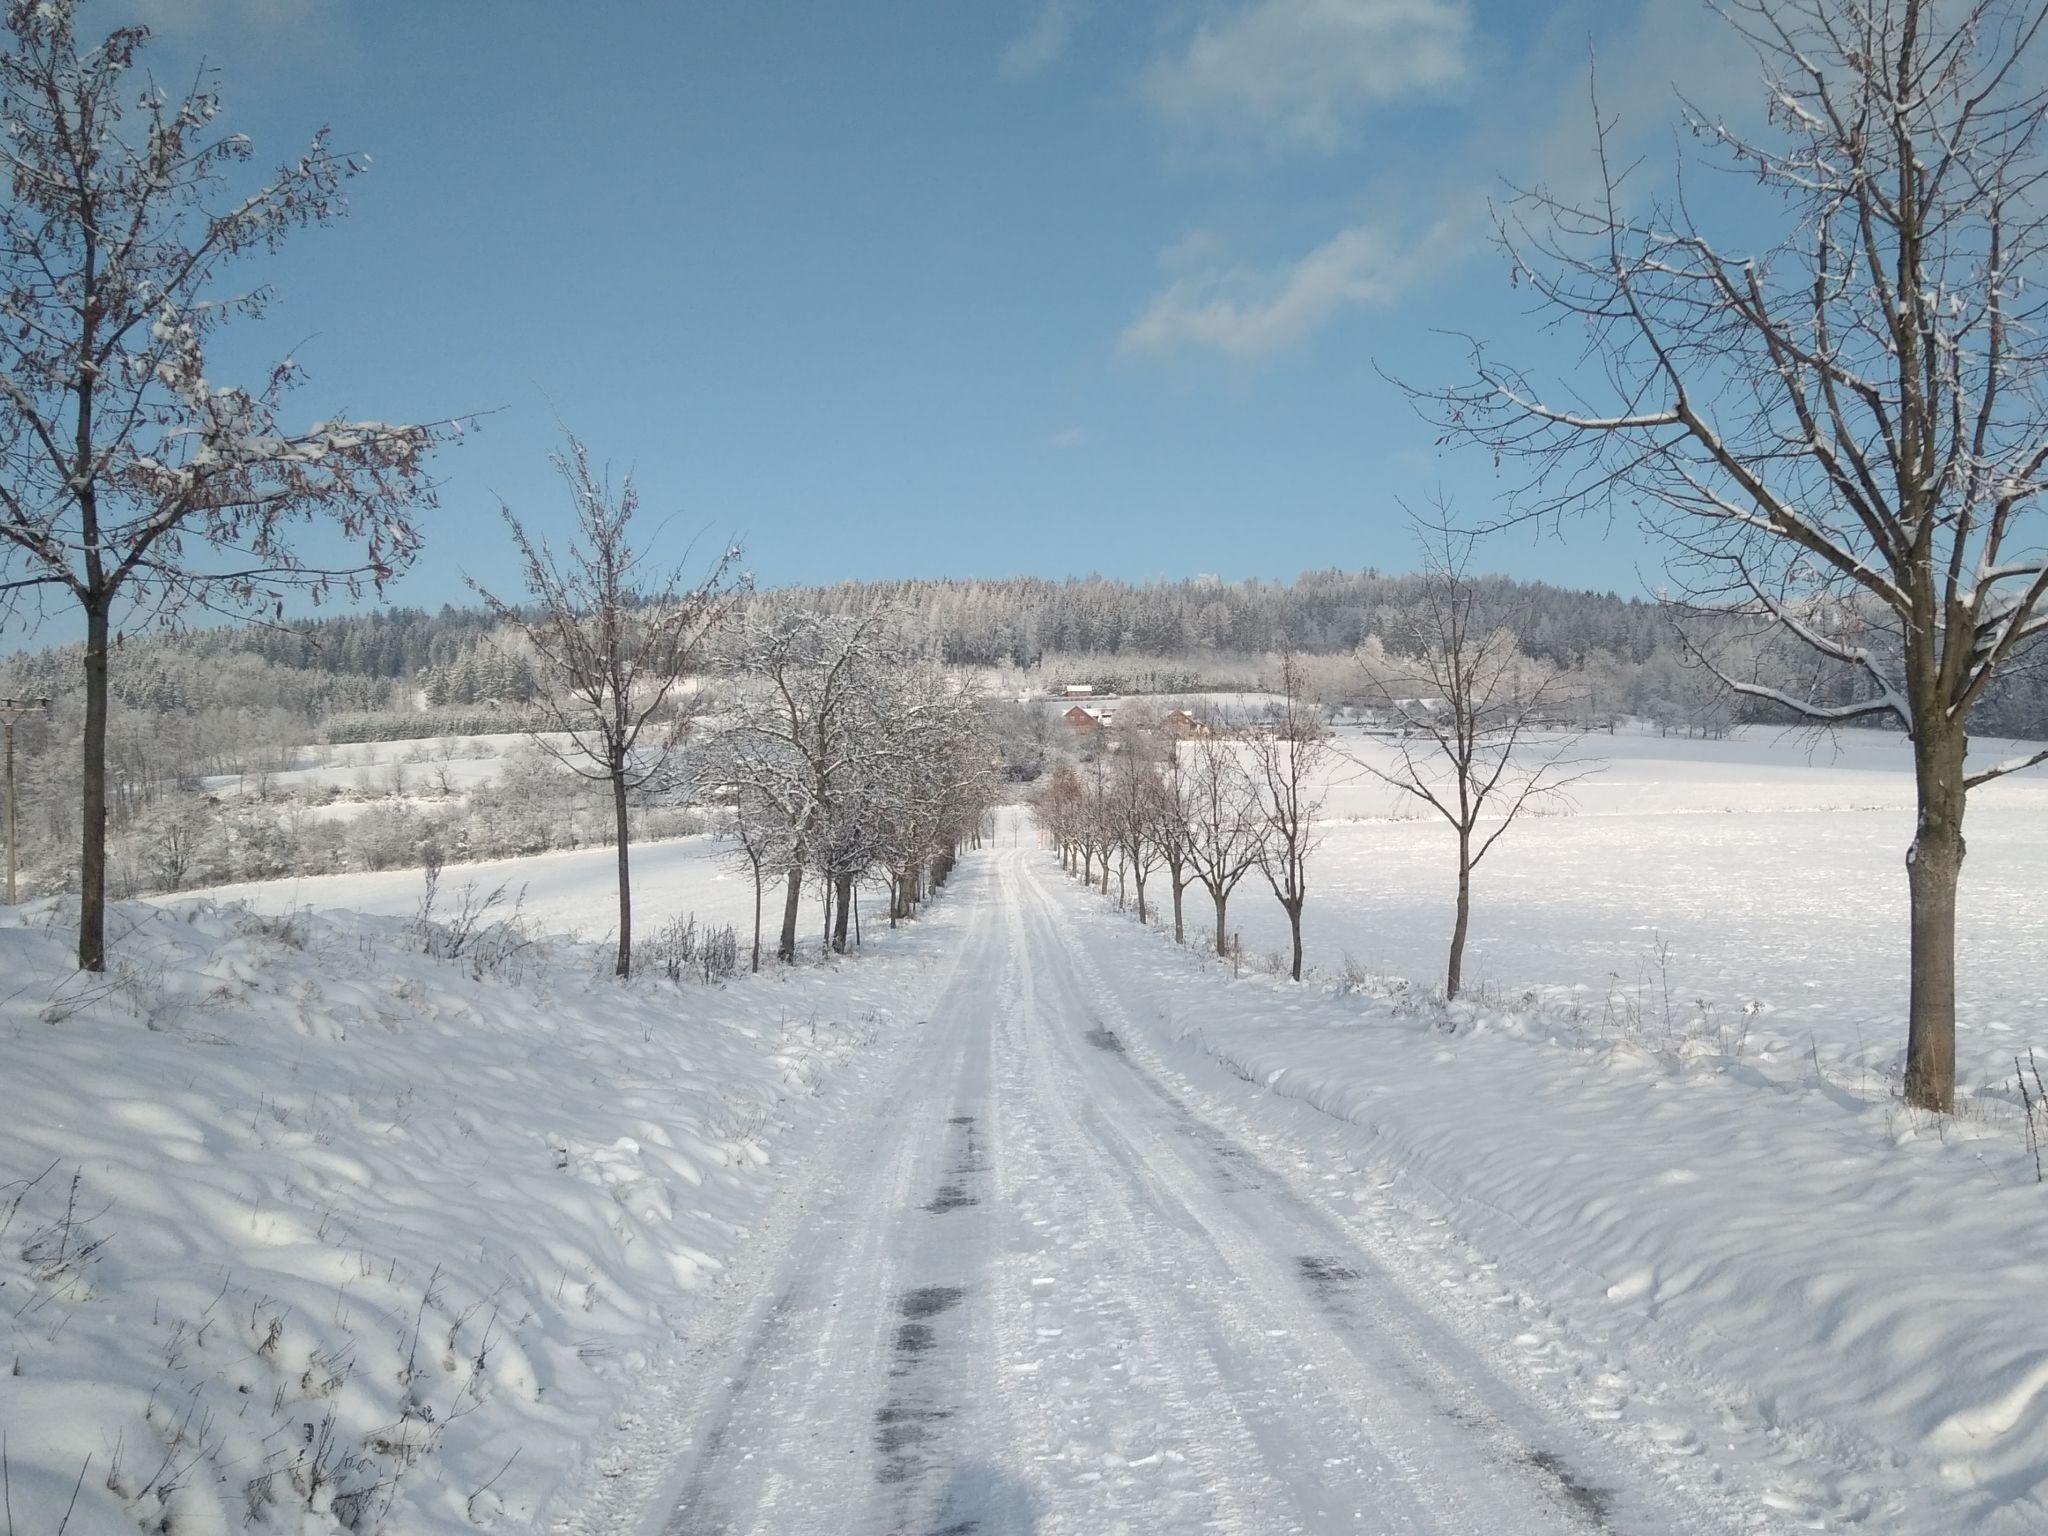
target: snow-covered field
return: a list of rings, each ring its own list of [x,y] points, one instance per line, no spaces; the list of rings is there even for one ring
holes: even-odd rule
[[[1881,1075],[1894,1065],[1904,1038],[1906,888],[1903,857],[1913,831],[1909,750],[1897,736],[1845,731],[1830,740],[1752,729],[1725,743],[1624,735],[1588,737],[1580,751],[1605,759],[1605,771],[1575,787],[1569,813],[1526,817],[1504,836],[1476,873],[1466,981],[1513,1000],[1536,988],[1542,1008],[1611,1027],[1625,1017],[1669,1035],[1741,1039],[1746,1056],[1818,1057],[1832,1072]],[[1333,769],[1324,840],[1313,861],[1304,924],[1308,963],[1326,976],[1342,975],[1348,961],[1423,985],[1440,984],[1455,885],[1451,831],[1441,820],[1350,765]],[[1960,915],[1959,1070],[1967,1086],[2011,1080],[2013,1051],[2048,1039],[2048,773],[2002,779],[1972,794]],[[1240,886],[1229,915],[1248,955],[1285,947],[1285,917],[1255,872]],[[1346,751],[1384,762],[1387,745],[1346,733]],[[1984,741],[1972,764],[2013,756],[2014,743]],[[1191,922],[1212,923],[1198,889],[1190,894]]]
[[[1941,1121],[1904,1110],[1888,1089],[1903,1035],[1903,875],[1911,785],[1896,741],[1851,736],[1837,753],[1754,733],[1732,744],[1601,738],[1610,771],[1581,788],[1575,813],[1520,824],[1480,870],[1471,971],[1489,985],[1449,1010],[1431,1001],[1448,920],[1448,839],[1367,783],[1336,784],[1309,905],[1310,985],[1239,976],[1065,880],[1016,811],[927,917],[853,961],[710,987],[604,981],[601,949],[561,938],[485,976],[409,941],[418,871],[291,881],[118,908],[115,974],[85,985],[44,902],[0,920],[0,1304],[13,1371],[0,1385],[15,1530],[73,1535],[126,1532],[171,1510],[170,1531],[987,1532],[1517,1531],[2025,1533],[2048,1529],[2048,1353],[2036,1337],[2048,1222],[2012,1085],[2011,1053],[2048,1042],[2048,779],[2009,780],[1975,797],[1964,903],[1964,1111]],[[448,886],[523,885],[537,926],[598,941],[611,927],[612,853],[603,849],[448,869]],[[700,838],[636,849],[640,916],[747,923],[752,889]],[[1251,950],[1279,943],[1278,907],[1249,880],[1232,910]]]
[[[0,1314],[8,1372],[0,1382],[10,1530],[30,1536],[134,1532],[531,1530],[539,1508],[592,1478],[597,1432],[629,1403],[650,1354],[682,1327],[726,1267],[779,1178],[780,1152],[830,1109],[836,1082],[907,1026],[948,920],[942,913],[859,962],[714,986],[611,982],[603,953],[558,943],[519,953],[485,976],[472,958],[428,958],[397,921],[334,914],[280,924],[190,898],[113,911],[115,967],[103,980],[77,975],[49,902],[0,913]]]
[[[1562,1413],[1605,1426],[1601,1436],[1688,1481],[1704,1465],[1714,1486],[1739,1494],[1755,1529],[2022,1533],[2048,1529],[2048,1362],[2035,1327],[2048,1266],[2048,1192],[2037,1182],[2016,1104],[1991,1099],[1946,1122],[1904,1110],[1881,1084],[1691,1041],[1667,1049],[1653,1036],[1575,1036],[1546,1019],[1471,1007],[1454,1014],[1357,990],[1231,973],[1137,927],[1099,898],[1061,881],[1064,905],[1129,1050],[1179,1090],[1235,1145],[1265,1146],[1305,1184],[1344,1206],[1365,1252],[1394,1256],[1395,1273],[1449,1325]],[[1830,942],[1823,905],[1797,908],[1782,953]],[[2039,947],[2013,973],[2042,981]]]
[[[200,787],[210,793],[308,793],[361,791],[383,795],[395,782],[418,789],[439,784],[444,774],[451,789],[463,790],[495,780],[502,770],[504,757],[531,745],[526,733],[495,734],[320,745],[302,748],[291,767],[264,774],[216,775],[201,780]]]
[[[484,894],[502,886],[508,902],[523,895],[525,914],[548,932],[597,940],[616,932],[616,852],[609,846],[446,866],[441,875],[441,902],[458,899],[465,887]],[[636,845],[632,850],[635,934],[646,935],[671,917],[696,917],[699,926],[730,924],[745,943],[751,933],[754,894],[751,876],[731,863],[731,848],[706,835]],[[296,910],[361,912],[391,917],[411,916],[419,909],[424,879],[420,869],[396,869],[245,883],[210,888],[203,894],[214,901],[243,903],[270,915]],[[780,911],[770,888],[764,915],[771,929]],[[180,897],[154,898],[174,904]]]

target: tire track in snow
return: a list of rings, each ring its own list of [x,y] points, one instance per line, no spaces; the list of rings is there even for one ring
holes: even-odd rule
[[[1267,1266],[1267,1288],[1278,1286],[1270,1262],[1288,1243],[1256,1229],[1271,1226],[1295,1232],[1297,1281],[1340,1321],[1333,1334],[1390,1396],[1407,1395],[1417,1409],[1408,1422],[1439,1421],[1486,1452],[1487,1466],[1580,1530],[1693,1531],[1755,1529],[1755,1510],[1743,1511],[1706,1490],[1674,1488],[1664,1467],[1643,1464],[1611,1441],[1539,1407],[1392,1279],[1343,1214],[1333,1212],[1240,1140],[1212,1124],[1162,1080],[1160,1065],[1142,1050],[1116,995],[1078,937],[1073,920],[1033,865],[1023,871],[1048,925],[1057,932],[1097,1030],[1122,1022],[1118,1061],[1142,1094],[1167,1108],[1168,1116],[1123,1115],[1116,1121],[1147,1165],[1184,1191],[1186,1209],[1207,1229],[1226,1262]],[[1202,1164],[1226,1187],[1253,1175],[1265,1191],[1249,1245],[1231,1228],[1232,1205],[1200,1198]],[[1503,1529],[1535,1529],[1528,1514]],[[1175,1170],[1192,1168],[1197,1176],[1192,1185]],[[1442,1453],[1424,1459],[1441,1466]]]
[[[733,1376],[717,1399],[700,1410],[695,1444],[658,1528],[667,1536],[735,1536],[748,1532],[1001,1532],[1028,1528],[1002,1513],[1018,1502],[1000,1478],[977,1472],[1001,1438],[996,1408],[976,1389],[987,1352],[988,1207],[978,1191],[988,1167],[977,1127],[986,1113],[990,1033],[984,1020],[986,975],[1003,961],[1006,943],[983,902],[923,1032],[877,1117],[883,1129],[872,1150],[838,1175],[838,1195],[797,1238],[777,1273],[779,1301],[750,1322]]]
[[[1174,1167],[1208,1160],[1225,1185],[1254,1171],[1267,1189],[1261,1224],[1294,1225],[1299,1240],[1295,1275],[1321,1301],[1355,1317],[1337,1332],[1374,1377],[1400,1385],[1428,1416],[1444,1419],[1477,1444],[1489,1445],[1489,1462],[1516,1477],[1554,1511],[1563,1511],[1579,1530],[1756,1530],[1758,1511],[1712,1486],[1677,1477],[1669,1452],[1653,1457],[1576,1419],[1566,1419],[1517,1388],[1510,1371],[1490,1363],[1387,1272],[1351,1210],[1332,1210],[1318,1190],[1306,1190],[1246,1144],[1213,1123],[1166,1084],[1168,1074],[1134,1029],[1076,931],[1072,916],[1033,865],[1023,874],[1062,941],[1099,1029],[1122,1021],[1120,1060],[1146,1096],[1168,1107],[1176,1135],[1161,1135],[1161,1122],[1134,1115],[1118,1119],[1166,1176]],[[1195,1197],[1187,1205],[1226,1249],[1233,1247],[1226,1209]],[[1235,1249],[1246,1263],[1265,1264],[1286,1242],[1256,1241],[1247,1249]]]
[[[1407,1298],[1343,1222],[1246,1141],[1220,1128],[1170,1087],[1043,876],[1009,853],[980,863],[968,887],[979,906],[930,1022],[878,1104],[879,1133],[823,1146],[836,1196],[795,1239],[736,1345],[730,1382],[700,1396],[677,1495],[646,1529],[673,1535],[1107,1536],[1205,1531],[1267,1536],[1370,1530],[1424,1536],[1551,1536],[1719,1529],[1671,1514],[1635,1475],[1601,1458]]]

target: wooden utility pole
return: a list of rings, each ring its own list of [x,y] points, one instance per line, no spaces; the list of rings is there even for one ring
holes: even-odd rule
[[[50,702],[47,698],[28,699],[0,697],[0,732],[4,734],[6,817],[6,868],[5,901],[10,906],[17,902],[17,800],[15,770],[15,726],[17,721],[30,715],[47,712]]]

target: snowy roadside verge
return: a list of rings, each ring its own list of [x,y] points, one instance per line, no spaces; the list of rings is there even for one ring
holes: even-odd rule
[[[280,920],[200,901],[116,909],[117,966],[103,979],[78,976],[51,903],[0,916],[0,1318],[6,1319],[0,1416],[15,1530],[66,1533],[528,1529],[588,1479],[594,1442],[750,1235],[772,1154],[818,1110],[843,1066],[884,1050],[914,1025],[945,921],[903,931],[857,962],[713,986],[611,981],[593,949],[545,944],[499,970],[421,955],[402,921],[334,913]]]
[[[1640,1037],[1583,1038],[1544,1011],[1462,1010],[1448,1032],[1433,1011],[1334,987],[1239,978],[1136,927],[1047,868],[1105,991],[1139,1030],[1132,1050],[1255,1138],[1298,1154],[1300,1174],[1436,1304],[1490,1335],[1499,1353],[1649,1455],[1748,1464],[1763,1520],[1816,1529],[2039,1531],[2048,1515],[2048,1351],[2030,1325],[2048,1272],[2048,1208],[2013,1107],[1988,1098],[1945,1123],[1906,1113],[1875,1079],[1865,1084],[1682,1041],[1665,1050]]]

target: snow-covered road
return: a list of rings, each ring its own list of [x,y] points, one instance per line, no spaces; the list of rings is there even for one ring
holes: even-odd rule
[[[1568,1421],[1516,1385],[1513,1371],[1419,1300],[1352,1215],[1354,1195],[1276,1143],[1254,1143],[1221,1129],[1153,1054],[1132,1020],[1156,1016],[1140,982],[1124,979],[1101,929],[1075,921],[1081,896],[1033,849],[1012,844],[965,862],[953,885],[961,942],[935,990],[930,1017],[871,1095],[813,1148],[781,1248],[722,1323],[708,1325],[662,1441],[685,1448],[631,1528],[671,1536],[761,1533],[1282,1532],[1716,1531],[1753,1528],[1698,1460],[1681,1477],[1600,1433],[1597,1413]]]

